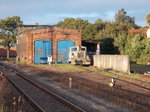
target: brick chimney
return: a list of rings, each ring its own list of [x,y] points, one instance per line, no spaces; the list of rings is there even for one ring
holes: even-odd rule
[[[38,24],[40,23],[35,23],[36,26],[40,25]]]

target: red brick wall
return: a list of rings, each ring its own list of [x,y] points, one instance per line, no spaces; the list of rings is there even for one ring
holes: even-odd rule
[[[0,57],[6,57],[7,55],[7,51],[4,47],[0,47]],[[10,52],[10,57],[16,57],[17,56],[16,51],[16,47],[11,47]]]
[[[67,40],[74,41],[76,46],[80,46],[81,44],[81,32],[77,30],[70,29],[57,27],[48,27],[50,28],[45,28],[29,31],[31,32],[27,32],[23,34],[21,34],[17,36],[17,40],[21,40],[19,42],[19,44],[17,44],[17,55],[20,57],[21,61],[26,61],[28,63],[32,63],[34,60],[34,43],[35,41],[44,40],[52,41],[53,49],[52,53],[53,55],[53,62],[57,61],[56,60],[57,48],[57,43],[58,41]]]

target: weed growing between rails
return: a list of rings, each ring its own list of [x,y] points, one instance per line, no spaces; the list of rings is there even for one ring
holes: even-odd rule
[[[35,110],[28,104],[28,103],[24,97],[22,96],[21,95],[10,83],[1,71],[0,72],[0,112],[26,112],[30,110],[31,111]]]
[[[2,73],[0,73],[0,112],[5,112],[11,110],[12,110],[11,107],[11,97],[13,97],[13,96],[10,85],[9,84],[5,77],[4,77]]]

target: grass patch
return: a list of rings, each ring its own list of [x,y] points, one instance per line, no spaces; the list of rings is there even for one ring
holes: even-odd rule
[[[60,68],[61,69],[69,70],[78,71],[83,71],[82,67],[77,65],[67,64],[52,64],[55,66]]]
[[[118,72],[112,70],[108,70],[108,71],[104,69],[97,68],[92,66],[88,67],[84,68],[86,67],[80,67],[84,69],[85,69],[98,73],[100,75],[102,75],[110,77],[117,78],[124,77],[136,80],[138,80],[150,83],[150,79],[148,78],[142,78],[143,75],[139,74],[134,74],[136,73],[129,74]]]
[[[26,62],[25,62],[16,62],[16,64],[22,64],[20,65],[27,64]]]
[[[148,78],[142,78],[142,75],[140,74],[127,74],[114,72],[114,75],[111,71],[111,73],[107,72],[102,72],[101,71],[102,75],[113,77],[115,78],[126,77],[132,79],[141,81],[150,83],[150,79]]]
[[[3,61],[15,61],[16,59],[16,57],[11,57],[9,58],[5,57],[0,57],[0,60]]]
[[[111,70],[101,69],[96,67],[90,66],[86,67],[88,66],[75,65],[69,64],[51,64],[51,66],[50,68],[48,64],[32,64],[30,65],[35,66],[41,69],[46,70],[51,70],[49,69],[53,70],[53,67],[55,71],[66,71],[70,72],[74,71],[72,72],[76,71],[78,72],[82,71],[86,71],[84,72],[89,71],[94,72],[100,75],[102,75],[110,77],[119,78],[124,77],[136,80],[144,81],[145,82],[149,82],[150,84],[150,79],[148,78],[143,78],[146,76],[139,74],[137,74],[138,72],[133,73],[131,74],[127,74],[119,72],[118,72]],[[150,68],[150,66],[144,65],[134,65],[134,68],[135,70],[144,71],[144,72],[149,70]],[[21,62],[18,64],[27,64],[22,62]],[[139,70],[141,68],[139,67],[144,67],[143,69]],[[145,76],[143,77],[141,76]],[[132,66],[133,68],[133,65]],[[55,69],[56,68],[58,69]]]
[[[58,71],[65,71],[63,70],[68,71],[81,71],[83,70],[75,65],[67,64],[51,64],[50,66],[47,64],[32,64],[30,65],[35,66],[39,68],[40,66],[40,69],[47,70],[53,70],[51,69],[57,70],[58,69]],[[57,69],[55,69],[56,67]]]
[[[72,69],[76,69],[78,68],[74,65],[68,64],[51,64],[57,66],[61,68]]]

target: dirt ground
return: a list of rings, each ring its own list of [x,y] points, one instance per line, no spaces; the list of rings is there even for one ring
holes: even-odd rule
[[[142,75],[137,75],[140,80],[146,80],[146,81],[142,82],[131,78],[129,78],[123,75],[118,75],[117,72],[112,72],[108,74],[112,74],[112,76],[107,76],[105,75],[109,72],[97,71],[97,68],[92,67],[87,67],[77,66],[64,64],[52,64],[51,66],[45,65],[31,65],[17,64],[16,66],[20,67],[21,68],[31,72],[35,74],[39,74],[41,71],[41,73],[47,71],[46,73],[49,74],[49,72],[52,73],[63,74],[69,76],[67,77],[71,77],[73,76],[82,78],[86,79],[100,83],[108,85],[111,81],[112,77],[114,77],[114,76],[122,80],[116,80],[116,86],[117,86],[124,89],[140,93],[149,95],[150,93],[150,83],[146,83],[144,82],[148,81],[149,82],[150,80],[150,76]],[[134,74],[129,74],[132,75],[136,75]],[[149,89],[144,89],[147,88]],[[133,83],[135,84],[132,84]],[[139,87],[140,86],[142,87]]]
[[[124,94],[127,99],[132,99],[132,95],[134,97],[136,97],[132,100],[137,99],[147,105],[150,105],[149,100],[150,102],[150,76],[143,75],[139,74],[127,74],[121,73],[114,71],[108,71],[99,69],[92,66],[86,67],[73,65],[67,64],[53,64],[49,66],[50,65],[44,64],[14,64],[15,66],[20,68],[24,71],[30,75],[30,74],[35,77],[40,76],[42,79],[42,77],[45,79],[49,79],[52,74],[54,75],[52,76],[58,75],[59,78],[62,74],[62,77],[67,77],[67,79],[76,77],[81,80],[84,79],[88,80],[89,84],[93,84],[93,82],[96,82],[96,84],[104,85],[104,87],[106,87],[111,93],[111,90],[118,95],[120,94],[120,95]],[[109,87],[109,83],[111,82],[112,77],[116,78],[116,83],[114,87],[113,88]],[[90,86],[96,89],[98,89],[92,86]],[[86,83],[87,85],[87,81],[85,81]]]

